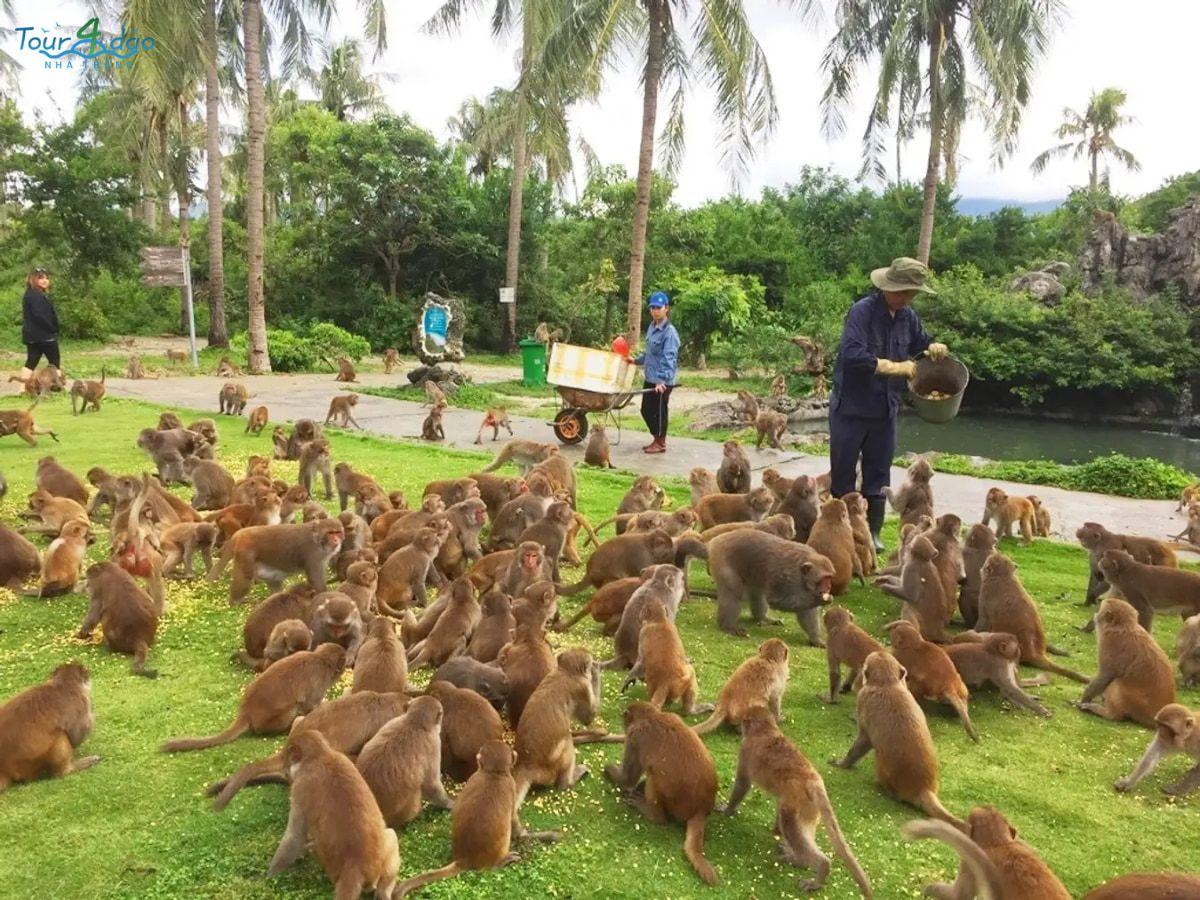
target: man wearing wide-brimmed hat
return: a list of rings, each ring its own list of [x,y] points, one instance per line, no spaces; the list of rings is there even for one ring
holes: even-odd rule
[[[915,258],[896,258],[890,266],[873,270],[870,277],[877,289],[854,303],[846,317],[834,371],[834,384],[830,400],[831,495],[838,497],[856,490],[856,471],[860,457],[862,464],[862,494],[867,500],[870,531],[877,549],[883,550],[880,534],[886,510],[885,490],[889,484],[896,441],[896,424],[902,391],[916,370],[912,358],[924,351],[933,360],[949,355],[946,345],[932,342],[910,304],[918,293],[935,294],[927,285],[930,270]]]

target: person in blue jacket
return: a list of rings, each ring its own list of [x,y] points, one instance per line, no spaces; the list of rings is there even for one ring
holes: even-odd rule
[[[644,368],[644,389],[641,412],[652,437],[651,443],[642,448],[645,453],[666,453],[665,437],[667,432],[669,398],[676,381],[680,340],[677,331],[669,321],[670,299],[666,292],[656,291],[647,300],[652,322],[646,331],[644,353],[633,361]]]
[[[36,369],[39,361],[44,356],[49,364],[61,372],[61,362],[58,342],[59,332],[59,322],[55,308],[48,295],[51,281],[49,270],[37,266],[29,273],[23,298],[22,325],[22,340],[27,349],[27,358],[21,373],[22,379],[28,379]]]
[[[903,257],[895,259],[890,266],[873,270],[870,277],[877,289],[854,303],[847,314],[835,366],[830,403],[830,437],[831,493],[835,498],[856,490],[856,472],[860,457],[862,466],[862,494],[868,501],[868,525],[877,550],[883,550],[880,534],[886,511],[885,491],[890,481],[890,471],[896,443],[896,428],[901,394],[916,368],[912,358],[924,351],[931,360],[948,356],[947,346],[931,341],[911,303],[918,293],[935,294],[926,284],[930,270],[918,260]]]

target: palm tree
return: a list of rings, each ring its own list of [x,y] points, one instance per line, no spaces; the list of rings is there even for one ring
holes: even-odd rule
[[[838,0],[836,11],[838,27],[821,61],[829,79],[822,100],[826,132],[835,136],[845,129],[841,110],[851,98],[859,69],[878,56],[879,70],[875,97],[863,140],[865,158],[874,159],[882,145],[881,133],[889,127],[891,98],[903,87],[921,86],[928,101],[930,138],[917,257],[927,264],[932,237],[937,186],[946,142],[955,143],[970,110],[969,71],[977,69],[992,112],[990,126],[995,158],[999,163],[1014,149],[1021,112],[1029,100],[1031,72],[1037,59],[1045,53],[1050,32],[1061,16],[1063,0]]]
[[[0,48],[0,89],[10,89],[16,92],[20,89],[17,80],[17,74],[21,68],[16,59]],[[16,16],[13,0],[0,0],[0,12],[11,22],[15,24]],[[0,42],[7,46],[10,37],[14,34],[13,30],[6,27],[0,26]],[[0,99],[5,95],[0,90]]]
[[[361,48],[358,41],[349,39],[338,44],[327,47],[324,52],[324,65],[312,81],[320,96],[320,103],[341,121],[356,113],[373,113],[387,110],[387,105],[380,90],[377,77],[363,75]]]
[[[659,91],[665,86],[673,92],[670,110],[661,139],[665,145],[665,167],[669,173],[676,168],[683,152],[684,105],[689,81],[703,81],[714,88],[725,161],[735,182],[743,175],[756,139],[771,132],[778,117],[771,77],[765,56],[749,26],[742,0],[578,0],[546,43],[545,58],[556,62],[552,72],[573,73],[590,93],[597,90],[605,69],[630,52],[642,58],[643,105],[639,157],[632,231],[627,306],[627,338],[634,343],[640,335],[646,238],[649,215]],[[792,0],[804,13],[813,7],[809,0]],[[690,23],[690,48],[687,36]]]
[[[203,0],[203,49],[205,88],[205,124],[207,179],[206,194],[208,213],[207,233],[209,268],[209,325],[207,342],[210,347],[228,347],[229,343],[225,307],[225,284],[223,258],[223,219],[224,215],[220,118],[221,91],[219,73],[221,43],[218,26],[218,0]],[[233,3],[227,2],[221,4],[226,15],[237,8]]]
[[[1112,133],[1119,127],[1134,122],[1133,118],[1120,112],[1127,99],[1126,92],[1117,88],[1110,87],[1093,93],[1083,114],[1069,108],[1063,108],[1063,121],[1056,133],[1058,138],[1078,138],[1057,145],[1038,155],[1030,165],[1034,174],[1040,174],[1051,160],[1069,154],[1077,161],[1086,154],[1090,162],[1089,190],[1094,191],[1098,188],[1098,169],[1100,156],[1112,156],[1129,171],[1138,171],[1142,166],[1131,152],[1116,144]]]

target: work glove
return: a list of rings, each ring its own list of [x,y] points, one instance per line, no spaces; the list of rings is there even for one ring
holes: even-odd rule
[[[926,355],[931,360],[938,360],[946,358],[949,354],[948,348],[944,343],[933,342],[926,349]]]
[[[902,376],[908,379],[914,378],[916,367],[915,361],[907,360],[898,362],[880,357],[877,361],[876,374],[888,376]]]

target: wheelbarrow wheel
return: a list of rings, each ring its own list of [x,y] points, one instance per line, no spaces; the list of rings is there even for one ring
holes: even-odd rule
[[[561,443],[571,445],[581,442],[586,436],[588,432],[588,425],[586,413],[581,410],[573,409],[567,409],[559,412],[554,419],[553,427],[555,435]]]

